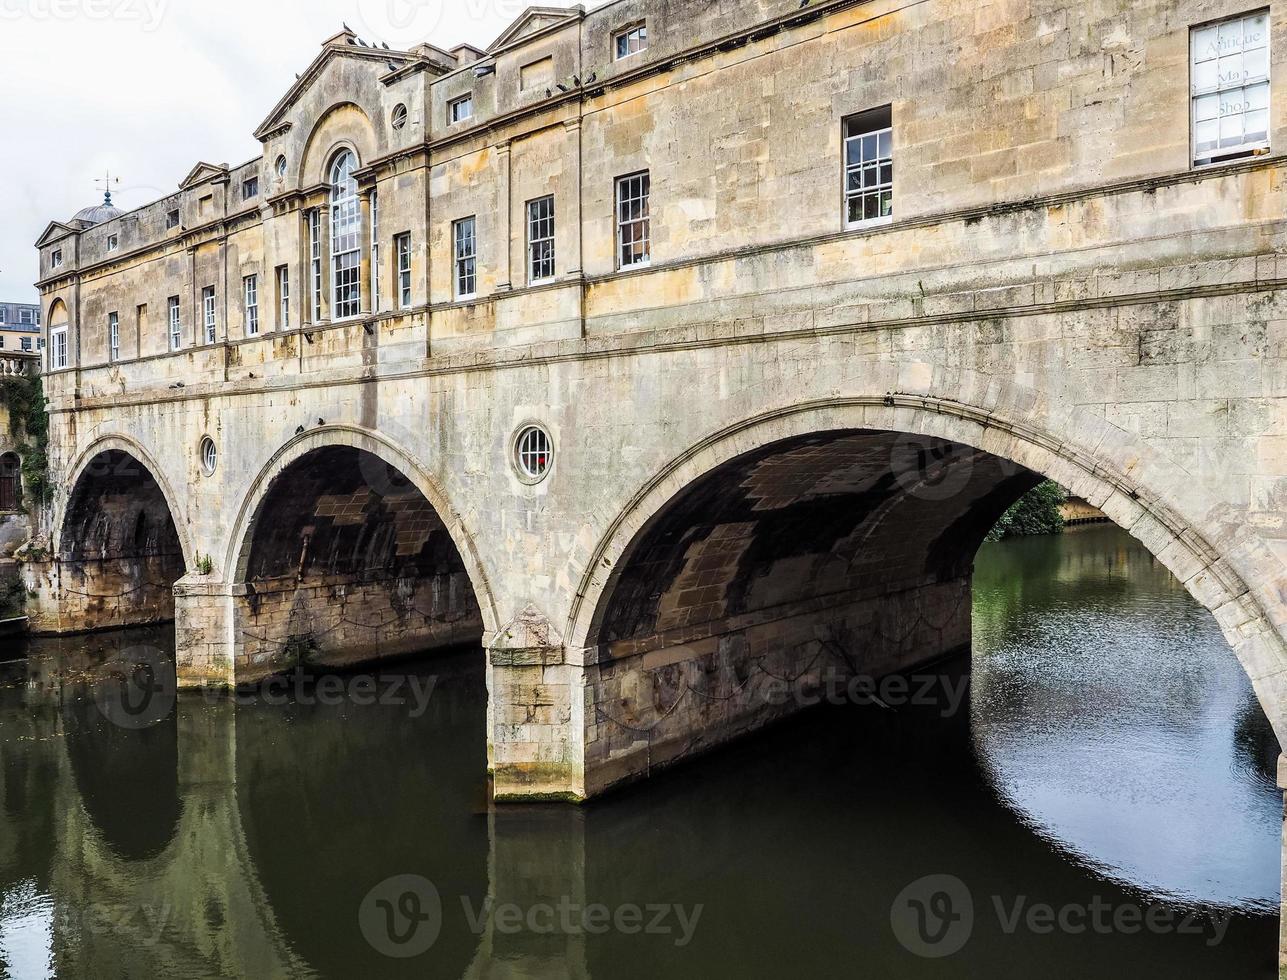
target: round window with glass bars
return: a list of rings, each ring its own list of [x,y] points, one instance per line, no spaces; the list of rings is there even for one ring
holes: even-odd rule
[[[528,482],[540,482],[548,475],[553,459],[553,447],[551,438],[544,428],[534,425],[530,425],[521,429],[515,442],[515,464],[521,478]]]
[[[213,475],[217,466],[218,454],[215,444],[211,438],[207,436],[202,439],[200,446],[201,470],[207,477]]]

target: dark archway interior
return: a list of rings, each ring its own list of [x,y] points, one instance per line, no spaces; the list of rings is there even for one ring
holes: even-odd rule
[[[770,445],[731,461],[699,479],[651,520],[625,553],[602,602],[590,642],[606,646],[644,639],[831,596],[875,595],[968,577],[979,546],[1005,511],[1043,478],[988,453],[938,439],[890,432],[851,430],[819,433]]]
[[[19,458],[14,452],[0,454],[0,512],[18,510],[21,505],[21,487],[20,472],[21,466]]]
[[[351,447],[335,446],[318,449],[292,464],[273,482],[254,520],[244,568],[247,595],[241,604],[249,664],[279,669],[303,660],[350,662],[447,645],[478,642],[482,632],[481,614],[463,562],[445,525],[425,496],[400,472],[372,454]]]
[[[110,450],[97,455],[80,476],[66,508],[58,555],[62,576],[63,608],[67,629],[92,629],[166,621],[174,619],[173,585],[185,574],[184,556],[175,523],[161,488],[146,467],[124,451]]]

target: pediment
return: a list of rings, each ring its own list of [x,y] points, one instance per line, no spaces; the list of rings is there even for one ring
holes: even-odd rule
[[[58,240],[77,233],[76,229],[62,222],[52,221],[47,227],[35,244],[36,248],[41,248]]]
[[[181,190],[186,190],[212,180],[228,177],[229,169],[226,165],[211,164],[203,161],[197,163],[179,185]]]
[[[417,63],[431,64],[416,54],[367,44],[347,29],[327,40],[321,52],[295,82],[255,131],[254,137],[262,142],[290,123],[285,119],[290,110],[319,79],[329,64],[337,59],[352,59],[379,63],[386,71],[395,72]]]
[[[576,19],[584,15],[584,7],[558,8],[552,7],[535,6],[527,8],[501,36],[489,46],[488,51],[493,52],[503,47],[555,24]]]

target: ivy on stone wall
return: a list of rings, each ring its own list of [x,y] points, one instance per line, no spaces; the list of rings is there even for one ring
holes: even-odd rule
[[[26,501],[40,505],[47,504],[52,497],[52,487],[49,480],[47,455],[48,437],[48,419],[41,378],[21,376],[0,377],[0,402],[9,412],[10,433],[16,441],[27,446],[20,453],[22,460],[22,477],[24,494]]]
[[[28,595],[20,575],[16,571],[0,572],[0,621],[21,617],[25,611],[25,605]]]
[[[1008,510],[990,534],[988,540],[995,541],[1010,537],[1032,535],[1060,534],[1066,525],[1059,507],[1067,500],[1067,492],[1057,484],[1048,481],[1033,489]]]

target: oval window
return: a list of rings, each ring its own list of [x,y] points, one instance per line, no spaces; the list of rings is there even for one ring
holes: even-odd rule
[[[407,122],[408,116],[408,112],[407,107],[403,104],[399,104],[394,109],[392,115],[392,125],[395,130],[400,130],[404,128]]]
[[[530,425],[521,429],[515,441],[514,450],[514,463],[520,477],[526,482],[533,483],[542,481],[548,474],[553,460],[553,447],[551,438],[545,429],[537,425]]]
[[[283,178],[286,176],[287,168],[287,162],[286,157],[283,155],[277,158],[275,165],[275,171],[278,177]]]
[[[218,460],[218,453],[214,441],[207,435],[200,443],[200,455],[202,472],[208,477],[213,475],[216,469]]]

